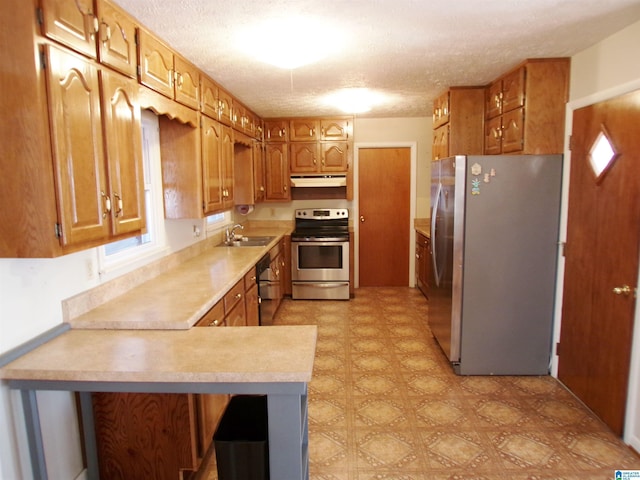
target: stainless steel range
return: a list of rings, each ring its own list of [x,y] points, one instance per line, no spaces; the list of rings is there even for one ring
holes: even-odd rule
[[[332,209],[295,209],[295,229],[291,236],[292,292],[292,299],[349,299],[349,216],[348,209]]]

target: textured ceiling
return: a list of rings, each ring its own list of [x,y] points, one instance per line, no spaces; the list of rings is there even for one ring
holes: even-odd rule
[[[318,101],[325,94],[345,87],[366,87],[387,93],[394,99],[361,116],[377,117],[430,116],[433,99],[448,86],[485,84],[527,58],[571,56],[630,24],[640,19],[640,0],[114,0],[121,6],[262,117],[335,115],[341,112]],[[234,35],[240,30],[262,20],[281,17],[285,14],[308,15],[325,21],[343,32],[343,50],[315,65],[304,66],[292,71],[278,69],[254,60],[234,47]],[[322,40],[298,37],[290,39],[281,46],[285,50],[289,44]]]

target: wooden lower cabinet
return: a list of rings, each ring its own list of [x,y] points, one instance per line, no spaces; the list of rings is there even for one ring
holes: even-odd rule
[[[152,478],[158,480],[177,480],[183,470],[196,471],[199,464],[197,437],[194,433],[197,427],[196,396],[191,394],[101,393],[93,393],[93,400],[96,440],[99,463],[100,478],[115,480],[144,480]]]
[[[246,326],[259,326],[259,297],[258,286],[255,267],[244,276],[245,296]]]
[[[416,231],[416,260],[415,264],[416,284],[417,288],[428,298],[429,273],[431,266],[431,248],[430,239],[426,236]]]
[[[188,477],[200,469],[203,460],[211,448],[214,433],[229,401],[230,394],[164,394],[132,393],[93,393],[93,405],[100,478],[130,480],[174,480]],[[258,289],[254,267],[239,281],[196,323],[195,327],[213,327],[258,325]],[[212,351],[212,361],[216,356]]]

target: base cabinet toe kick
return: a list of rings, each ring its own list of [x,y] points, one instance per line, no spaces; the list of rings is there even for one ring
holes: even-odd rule
[[[308,417],[307,383],[149,383],[75,382],[19,380],[8,380],[7,384],[11,389],[20,390],[25,418],[33,477],[42,480],[50,479],[47,473],[36,392],[41,390],[70,391],[79,393],[84,443],[87,461],[87,479],[92,480],[99,480],[98,460],[95,438],[91,394],[97,392],[176,393],[221,393],[259,395],[267,395],[269,458],[270,479],[309,480]]]

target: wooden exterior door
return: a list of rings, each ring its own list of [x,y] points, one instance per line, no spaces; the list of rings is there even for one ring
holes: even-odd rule
[[[409,282],[410,214],[410,176],[411,154],[410,148],[364,148],[359,150],[359,178],[358,182],[359,194],[359,286],[407,286]]]
[[[573,124],[567,243],[565,250],[566,263],[563,298],[561,335],[559,348],[559,379],[620,436],[623,432],[630,364],[631,342],[634,317],[636,280],[638,276],[640,208],[640,138],[637,134],[637,126],[640,122],[640,90],[574,111]],[[601,133],[609,138],[617,156],[601,176],[597,177],[590,163],[590,153]]]

